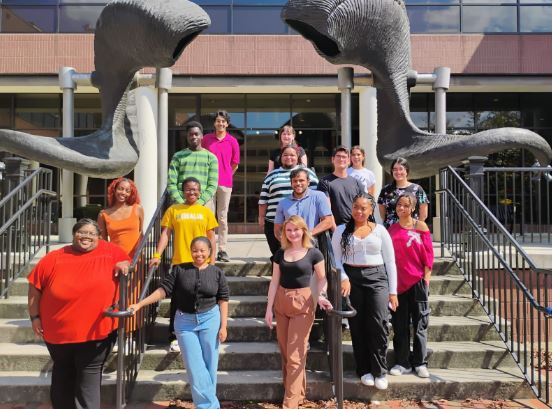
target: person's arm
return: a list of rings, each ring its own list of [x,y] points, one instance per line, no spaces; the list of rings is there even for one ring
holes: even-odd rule
[[[314,265],[314,270],[316,277],[317,287],[316,289],[318,297],[318,303],[319,307],[323,310],[329,310],[333,309],[331,302],[326,298],[327,282],[325,271],[324,259]]]
[[[178,184],[178,177],[180,164],[177,155],[175,154],[172,159],[169,165],[168,173],[167,178],[167,190],[170,196],[173,203],[184,203],[184,199],[182,195],[181,188]]]
[[[217,303],[219,304],[220,314],[220,327],[218,335],[219,340],[221,343],[225,342],[225,341],[227,337],[227,328],[228,306],[228,301],[226,300],[221,300]]]
[[[259,212],[258,218],[258,222],[260,226],[264,226],[265,218],[268,205],[266,204],[259,204],[258,207],[258,214]]]
[[[43,338],[43,330],[39,313],[40,309],[41,291],[29,282],[28,289],[28,310],[33,332],[38,337]]]
[[[144,299],[136,304],[132,304],[128,306],[127,311],[131,312],[134,316],[140,309],[146,306],[157,302],[165,298],[166,294],[165,290],[161,287],[158,287],[154,292]]]
[[[383,226],[376,225],[376,227],[380,232],[382,244],[381,252],[388,278],[389,297],[390,309],[395,312],[398,306],[397,287],[397,273],[393,243],[389,234]]]
[[[308,167],[308,158],[306,154],[306,152],[300,159],[300,164],[301,164],[306,167]]]
[[[159,255],[159,257],[154,257],[150,260],[149,265],[150,267],[154,265],[158,266],[160,263],[160,258],[163,252],[169,243],[170,235],[173,231],[168,227],[163,227],[162,230],[156,250],[157,255]]]
[[[270,159],[269,158],[268,165],[268,169],[267,174],[271,172],[274,168],[274,161]]]
[[[332,250],[333,250],[336,267],[340,273],[341,287],[341,291],[343,296],[348,296],[350,293],[351,285],[348,277],[344,271],[343,262],[343,256],[341,247],[342,229],[336,229],[332,237]]]
[[[232,151],[231,166],[233,174],[237,171],[240,161],[240,151],[239,144],[235,138],[234,137],[234,142],[232,145]]]
[[[378,204],[378,207],[381,219],[384,221],[386,220],[386,207],[384,205],[380,204]]]
[[[373,197],[375,197],[376,189],[376,185],[375,183],[373,184],[369,187],[368,188],[368,193]]]
[[[276,294],[280,281],[280,277],[281,273],[280,271],[279,264],[273,262],[273,269],[271,281],[269,287],[267,301],[267,305],[265,315],[265,322],[267,326],[271,329],[273,328],[273,307]]]
[[[422,258],[424,265],[424,280],[428,286],[431,278],[434,259],[434,252],[432,240],[430,232],[426,222],[418,221],[416,226],[418,230],[422,230],[422,239],[423,249],[424,253]]]
[[[281,233],[282,226],[285,220],[284,205],[284,200],[281,200],[278,204],[274,221],[274,234],[275,238],[279,241],[281,241]]]
[[[320,222],[314,227],[311,233],[314,236],[332,228],[335,224],[334,217],[331,215],[327,216],[324,216],[320,218]]]
[[[203,205],[209,201],[213,196],[216,192],[218,185],[218,160],[215,155],[209,154],[210,160],[208,166],[208,172],[206,186],[205,188],[202,186],[201,194],[198,202]]]
[[[424,221],[427,219],[428,215],[428,205],[427,203],[423,203],[419,205],[418,221]]]
[[[283,224],[277,223],[275,223],[274,226],[274,234],[275,238],[279,241],[281,241],[282,228]],[[313,235],[315,234],[313,229]]]
[[[100,230],[100,239],[106,240],[107,242],[108,238],[108,235],[105,220],[103,216],[104,210],[102,210],[98,215],[97,219],[97,223]]]
[[[137,207],[139,222],[140,240],[143,236],[143,232],[144,214],[144,210],[142,206],[140,205],[137,206]]]
[[[207,237],[209,240],[211,244],[210,265],[214,265],[216,261],[216,238],[214,229],[209,229],[211,230],[207,230]]]

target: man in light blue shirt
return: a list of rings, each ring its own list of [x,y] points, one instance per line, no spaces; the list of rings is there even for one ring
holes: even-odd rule
[[[290,174],[291,185],[293,192],[291,195],[281,200],[277,206],[274,229],[275,237],[280,241],[281,233],[281,229],[284,221],[293,215],[297,215],[303,218],[313,236],[330,229],[334,222],[328,198],[324,193],[309,189],[310,180],[308,171],[304,168],[299,168],[294,170]]]

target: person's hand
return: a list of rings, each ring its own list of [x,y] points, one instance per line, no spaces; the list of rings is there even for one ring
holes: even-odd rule
[[[138,303],[136,304],[132,304],[127,307],[127,311],[130,312],[131,312],[132,315],[134,315],[141,309],[141,305]]]
[[[114,276],[117,277],[121,274],[125,276],[127,276],[129,272],[130,262],[128,261],[122,261],[117,263],[116,262],[114,269]]]
[[[218,338],[221,343],[224,343],[227,338],[227,328],[225,327],[221,327],[218,334]]]
[[[259,226],[263,227],[264,225],[264,217],[260,216],[258,216],[258,222]]]
[[[154,258],[150,259],[150,260],[148,264],[150,269],[151,268],[154,266],[159,266],[160,264],[160,258]]]
[[[318,300],[318,304],[321,309],[327,311],[329,311],[333,309],[333,307],[331,303],[328,299],[323,296],[319,296]]]
[[[43,330],[40,318],[36,318],[31,321],[32,327],[32,329],[35,335],[36,336],[42,339],[43,337]]]
[[[399,305],[398,298],[396,294],[390,294],[389,297],[389,308],[394,312],[395,312]]]
[[[273,328],[273,314],[272,310],[267,309],[267,310],[265,314],[265,322],[267,326],[271,329]]]
[[[349,279],[345,279],[341,281],[341,295],[345,297],[349,295],[351,291],[351,286],[350,281]]]

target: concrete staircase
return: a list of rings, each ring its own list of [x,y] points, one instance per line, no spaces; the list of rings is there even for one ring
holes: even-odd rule
[[[349,332],[343,334],[345,375],[344,386],[346,398],[355,400],[426,399],[444,398],[451,399],[480,398],[493,399],[530,398],[534,396],[477,301],[471,300],[469,288],[456,267],[448,258],[437,258],[430,289],[431,313],[429,335],[429,367],[431,374],[430,379],[422,379],[412,374],[399,377],[389,376],[389,390],[383,391],[361,385],[355,375]],[[257,261],[227,263],[223,265],[229,280],[231,293],[229,329],[228,340],[221,348],[218,383],[219,398],[223,400],[280,401],[283,395],[279,354],[275,339],[275,331],[269,331],[263,321],[267,291],[270,279],[268,263],[264,259]],[[27,283],[20,277],[12,288],[10,299],[0,300],[0,402],[47,402],[51,363],[45,346],[34,338],[27,315],[26,301]],[[168,301],[162,301],[160,313],[145,354],[132,397],[133,401],[167,400],[177,397],[191,398],[189,387],[184,380],[185,371],[178,353],[169,353],[167,347]],[[320,348],[312,347],[308,359],[308,398],[313,399],[327,399],[331,397],[326,355]],[[111,403],[114,395],[114,358],[113,353],[104,377],[103,400]],[[389,364],[393,365],[393,352],[391,344],[388,354]]]

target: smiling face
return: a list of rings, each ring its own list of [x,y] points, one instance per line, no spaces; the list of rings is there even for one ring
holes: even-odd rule
[[[304,233],[302,229],[293,223],[290,222],[285,225],[284,231],[284,235],[285,233],[287,239],[291,245],[296,244],[302,244],[303,236]]]
[[[334,170],[346,170],[350,163],[350,157],[348,152],[344,151],[339,151],[335,153],[335,154],[332,158],[332,163],[334,167]]]
[[[93,250],[97,247],[99,238],[99,232],[97,228],[92,224],[88,224],[81,226],[78,230],[74,232],[72,244],[73,248],[81,252],[88,252]]]
[[[200,266],[204,265],[208,262],[210,255],[211,251],[207,243],[202,240],[197,240],[199,241],[195,241],[191,247],[191,253],[193,261],[196,266]]]
[[[115,202],[120,203],[127,203],[127,201],[131,195],[132,191],[131,189],[131,185],[128,181],[124,180],[122,180],[117,186],[114,193]]]
[[[226,119],[222,116],[218,116],[215,118],[214,125],[215,129],[217,133],[225,133],[229,125]]]
[[[201,146],[203,135],[201,131],[198,127],[193,127],[188,130],[187,135],[187,140],[188,146],[192,151],[196,151],[202,148],[201,147]]]
[[[306,172],[299,172],[296,176],[291,179],[291,184],[293,191],[294,196],[297,197],[302,197],[306,191],[309,185],[309,180],[307,176]]]
[[[186,204],[191,205],[197,202],[199,198],[201,193],[201,189],[199,184],[195,182],[187,182],[183,187],[183,188],[184,197]]]
[[[358,169],[362,168],[364,165],[365,156],[360,149],[353,149],[351,153],[351,163],[353,167],[353,168]]]
[[[407,181],[408,173],[407,169],[402,165],[397,163],[393,166],[392,171],[392,175],[395,182],[405,182]]]
[[[411,216],[415,209],[415,207],[411,202],[411,200],[407,197],[401,197],[397,202],[396,204],[395,211],[398,217],[401,218],[407,218]]]
[[[293,130],[294,129],[288,126],[285,126],[282,130],[280,134],[280,146],[286,146],[294,143],[295,141],[295,135]]]
[[[352,213],[352,218],[354,219],[355,223],[362,224],[367,222],[369,217],[373,212],[372,202],[368,199],[363,197],[359,197],[353,202]]]
[[[293,148],[286,148],[281,154],[281,162],[282,168],[287,169],[291,169],[298,165],[298,156],[297,151]]]

